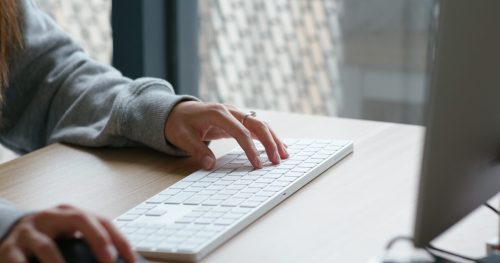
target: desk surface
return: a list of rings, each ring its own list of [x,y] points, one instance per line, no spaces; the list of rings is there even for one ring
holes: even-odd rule
[[[386,242],[393,236],[411,234],[424,128],[417,126],[271,112],[259,112],[259,116],[269,122],[282,137],[299,138],[329,138],[354,140],[355,152],[321,175],[205,258],[202,262],[365,262],[381,253]],[[93,149],[54,144],[0,166],[0,196],[9,199],[21,208],[38,209],[49,207],[63,202],[72,204],[94,211],[110,218],[114,218],[197,169],[190,158],[172,158],[148,149]],[[436,244],[448,249],[472,256],[484,255],[484,242],[495,235],[498,218],[484,208],[480,208],[468,218],[446,233]],[[233,140],[215,141],[211,146],[218,157],[236,145]]]

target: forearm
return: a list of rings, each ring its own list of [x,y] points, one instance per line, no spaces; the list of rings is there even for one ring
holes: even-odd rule
[[[143,78],[132,80],[123,76],[116,69],[96,62],[90,59],[81,48],[59,29],[55,23],[35,6],[32,1],[22,1],[25,8],[24,39],[24,47],[13,66],[11,81],[5,95],[4,105],[1,112],[2,121],[1,142],[18,153],[26,153],[54,142],[66,142],[86,146],[122,146],[145,145],[163,152],[176,155],[184,153],[164,140],[164,124],[171,110],[181,100],[197,100],[193,97],[176,95],[169,83],[163,80],[151,78]]]

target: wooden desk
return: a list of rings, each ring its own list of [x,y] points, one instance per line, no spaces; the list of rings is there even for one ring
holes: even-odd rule
[[[259,116],[267,121],[284,137],[334,138],[354,140],[355,152],[297,192],[203,260],[207,262],[364,262],[381,253],[386,242],[395,235],[411,234],[412,230],[416,188],[420,161],[421,144],[424,131],[422,127],[397,124],[270,112],[258,112]],[[170,158],[162,154],[146,149],[93,149],[54,144],[0,166],[0,195],[27,209],[41,209],[61,203],[70,203],[113,218],[182,178],[197,169],[191,159]],[[497,217],[481,207],[472,217],[444,236],[436,245],[473,256],[484,255],[484,242],[496,233]],[[218,157],[236,145],[233,140],[214,142],[211,146]]]

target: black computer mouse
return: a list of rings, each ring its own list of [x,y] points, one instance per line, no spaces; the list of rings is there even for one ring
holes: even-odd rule
[[[66,263],[100,263],[94,255],[90,248],[87,244],[84,239],[71,239],[66,238],[62,239],[57,239],[56,243]],[[147,261],[138,255],[136,263],[146,263]],[[34,257],[30,258],[30,263],[39,263],[39,261]],[[127,263],[120,257],[114,262],[119,263]]]

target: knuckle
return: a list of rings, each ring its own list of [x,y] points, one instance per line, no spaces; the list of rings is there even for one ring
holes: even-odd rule
[[[62,210],[72,210],[77,209],[73,206],[68,204],[61,204],[59,205],[55,208]]]
[[[222,104],[228,109],[235,110],[237,110],[237,107],[231,104],[226,103]]]
[[[93,240],[94,243],[100,247],[104,247],[106,244],[110,242],[110,239],[106,236],[100,233],[97,233],[96,237],[95,235],[95,240]]]
[[[264,122],[260,120],[256,120],[256,124],[258,129],[261,130],[266,130],[268,129],[268,125]]]
[[[53,243],[49,240],[47,239],[44,239],[37,241],[37,243],[33,245],[33,247],[32,249],[40,253],[46,253],[51,251],[55,249],[55,247]]]
[[[16,245],[12,242],[10,242],[4,241],[0,247],[0,254],[2,258],[6,255],[10,253],[10,251],[13,251],[16,247]]]
[[[87,221],[87,216],[84,214],[78,211],[73,211],[67,215],[69,220],[73,221],[78,224],[85,224]]]
[[[242,129],[241,132],[243,137],[247,139],[251,139],[251,132],[247,129]]]
[[[39,222],[44,220],[48,220],[46,219],[49,218],[53,215],[54,215],[54,211],[51,209],[46,209],[48,210],[44,210],[40,211],[33,215],[33,221],[35,222]]]
[[[113,226],[112,222],[108,219],[104,217],[100,216],[96,216],[96,218],[99,222],[100,223],[105,226]]]
[[[211,111],[213,113],[219,114],[223,114],[227,113],[227,107],[220,103],[213,103],[208,106],[209,111]]]
[[[32,227],[27,224],[19,224],[16,228],[16,230],[19,236],[23,237],[31,235],[33,231]]]

